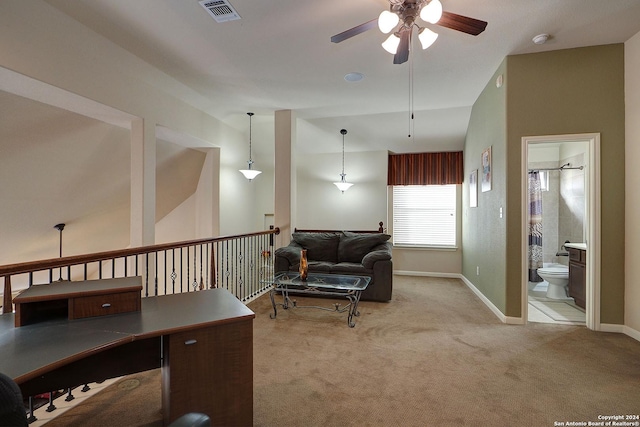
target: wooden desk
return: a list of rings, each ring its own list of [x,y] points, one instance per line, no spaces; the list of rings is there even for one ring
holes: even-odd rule
[[[57,317],[71,319],[75,319],[136,311],[141,309],[142,276],[98,280],[76,281],[63,281],[45,285],[37,285],[29,287],[14,298],[15,310],[15,326],[22,326],[47,320],[52,320]]]
[[[16,327],[13,313],[0,316],[0,371],[13,378],[26,396],[72,387],[109,378],[162,367],[162,397],[164,423],[167,424],[187,412],[202,412],[210,417],[213,425],[251,425],[253,420],[253,337],[252,322],[255,314],[226,290],[212,289],[202,291],[155,297],[143,298],[141,310],[136,312],[73,320],[62,319]]]

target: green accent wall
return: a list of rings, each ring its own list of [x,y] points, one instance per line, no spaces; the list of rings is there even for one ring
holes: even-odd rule
[[[624,87],[624,44],[614,44],[507,57],[474,105],[465,146],[465,171],[468,175],[478,164],[477,153],[486,146],[493,145],[494,195],[486,196],[479,191],[478,208],[469,208],[467,198],[463,208],[470,213],[463,218],[463,227],[474,227],[473,231],[466,230],[463,234],[463,248],[472,254],[463,257],[463,274],[498,308],[507,316],[521,317],[521,279],[523,266],[521,260],[521,175],[522,137],[527,136],[596,133],[601,135],[601,279],[601,323],[624,324],[624,148],[625,144]],[[491,284],[482,279],[482,271],[476,283],[476,265],[488,257],[496,258],[490,264],[496,269],[503,269],[505,273],[497,272]],[[505,203],[505,223],[496,225],[497,212],[501,203]],[[482,250],[482,240],[494,242],[497,246],[487,247],[488,253],[475,254],[475,250]],[[495,76],[504,74],[502,92],[495,84]],[[499,114],[501,92],[504,97],[505,116]],[[496,129],[505,126],[505,136],[502,140]],[[501,241],[495,235],[505,237]],[[483,122],[492,120],[492,125]]]
[[[462,214],[463,232],[462,274],[503,313],[507,313],[506,270],[506,214],[499,218],[499,208],[505,207],[506,181],[505,157],[506,151],[506,122],[507,118],[505,85],[497,89],[495,82],[497,76],[506,74],[506,60],[498,69],[482,92],[473,106],[465,142],[464,155],[465,184],[463,188],[463,210]],[[482,167],[481,160],[482,152],[491,146],[492,158],[492,186],[490,191],[482,192]],[[469,176],[474,170],[478,170],[477,207],[469,208]]]

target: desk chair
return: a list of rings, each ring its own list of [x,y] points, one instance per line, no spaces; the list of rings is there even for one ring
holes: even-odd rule
[[[23,400],[20,389],[13,379],[4,374],[0,373],[0,426],[24,427],[28,426]]]
[[[206,414],[198,413],[188,413],[173,421],[168,427],[211,427],[210,418]]]

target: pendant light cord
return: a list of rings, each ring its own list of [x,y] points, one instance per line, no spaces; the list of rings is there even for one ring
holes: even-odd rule
[[[249,166],[251,166],[252,162],[252,158],[251,154],[252,150],[251,148],[252,142],[252,116],[255,114],[251,112],[246,113],[249,115],[250,121],[249,141]]]
[[[409,58],[409,124],[408,122],[409,128],[408,137],[414,139],[414,80],[413,59],[413,55],[410,55]],[[411,44],[413,41],[411,38]]]
[[[342,169],[341,180],[344,181],[345,179],[344,167],[345,161],[345,136],[347,132],[347,130],[345,129],[341,129],[340,133],[342,134]]]
[[[342,174],[344,175],[345,154],[345,144],[344,140],[345,138],[344,134],[342,134]]]

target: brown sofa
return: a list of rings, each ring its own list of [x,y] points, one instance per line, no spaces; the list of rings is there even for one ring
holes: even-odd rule
[[[308,271],[315,272],[369,276],[373,279],[361,296],[361,300],[380,301],[389,301],[392,297],[392,246],[389,240],[390,236],[382,233],[361,233],[343,231],[339,232],[296,232],[292,234],[292,242],[287,246],[279,248],[275,251],[274,269],[276,273],[284,271],[298,271],[300,259],[301,249],[307,249]]]

